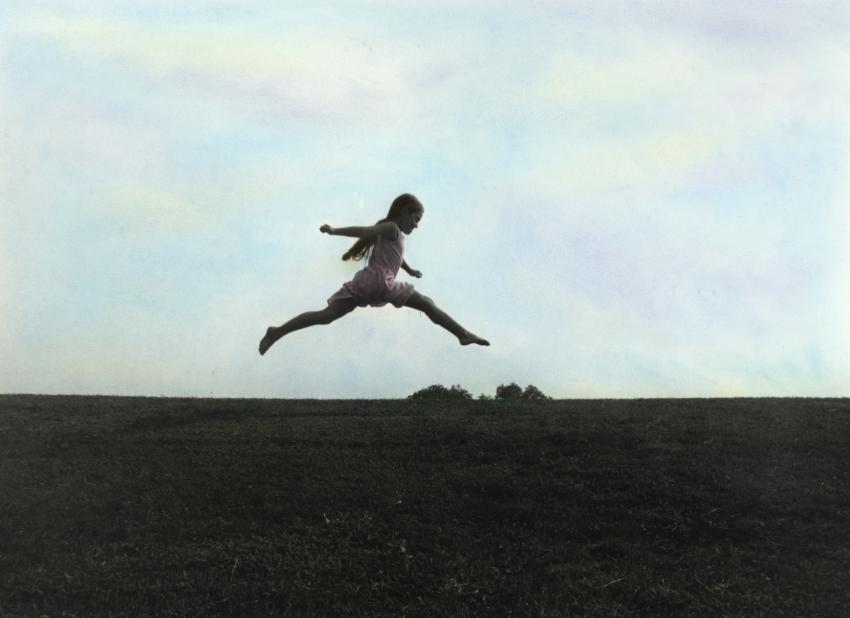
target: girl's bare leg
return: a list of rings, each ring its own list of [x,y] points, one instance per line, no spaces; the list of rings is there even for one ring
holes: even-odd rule
[[[425,296],[414,290],[408,300],[406,301],[405,306],[422,311],[427,315],[432,322],[441,326],[456,336],[462,345],[468,345],[472,343],[489,346],[489,341],[478,336],[465,329],[450,316],[436,305],[429,297]]]
[[[311,326],[328,324],[349,313],[358,306],[354,300],[337,300],[323,309],[316,311],[308,311],[300,314],[280,326],[270,326],[267,330],[259,345],[259,352],[262,356],[277,340],[294,331]]]

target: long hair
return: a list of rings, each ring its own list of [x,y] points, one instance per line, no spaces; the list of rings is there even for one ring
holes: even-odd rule
[[[376,221],[376,225],[383,222],[396,220],[402,213],[407,208],[423,209],[421,202],[412,194],[405,193],[394,199],[385,218]],[[342,256],[342,260],[346,261],[350,259],[357,261],[366,258],[369,254],[374,241],[367,241],[359,238]]]

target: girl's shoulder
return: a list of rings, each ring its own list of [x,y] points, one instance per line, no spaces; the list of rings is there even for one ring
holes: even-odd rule
[[[388,240],[397,240],[401,235],[400,229],[394,221],[382,221],[375,226],[379,236]]]

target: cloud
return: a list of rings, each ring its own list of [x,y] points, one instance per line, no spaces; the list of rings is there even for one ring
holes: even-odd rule
[[[733,0],[656,0],[652,2],[626,2],[597,4],[544,0],[534,3],[534,10],[548,15],[550,21],[564,23],[581,23],[585,29],[605,28],[623,32],[636,27],[654,34],[677,33],[683,37],[717,46],[732,47],[751,53],[774,52],[781,49],[785,53],[795,54],[809,45],[819,43],[823,38],[843,37],[850,26],[850,7],[842,0],[824,0],[814,3],[804,0],[755,0],[748,2]]]
[[[735,45],[750,50],[780,49],[797,53],[801,48],[818,42],[824,38],[845,35],[850,24],[850,10],[845,2],[838,0],[826,0],[816,3],[799,0],[784,0],[780,2],[738,2],[731,0],[707,3],[701,0],[671,1],[651,3],[645,7],[633,7],[632,14],[649,27],[664,25],[688,35],[701,35],[715,44]]]
[[[523,186],[533,186],[542,192],[560,196],[606,192],[660,190],[672,190],[702,166],[714,159],[723,147],[723,142],[716,136],[707,131],[701,135],[697,134],[687,135],[680,133],[658,134],[632,139],[617,139],[615,143],[588,144],[574,149],[571,154],[558,156],[552,153],[559,160],[542,162],[536,169],[516,178],[516,183]]]
[[[272,29],[214,25],[161,25],[153,27],[127,19],[59,16],[33,13],[16,21],[16,31],[48,40],[66,52],[101,62],[121,62],[142,71],[152,80],[168,83],[179,89],[204,93],[245,108],[270,113],[296,114],[306,118],[348,119],[353,117],[384,120],[397,109],[415,105],[409,86],[412,73],[422,58],[415,46],[398,39],[372,39],[343,31],[327,31],[318,37],[314,31],[294,29],[281,32]]]
[[[832,40],[814,41],[793,56],[782,53],[748,54],[742,49],[719,47],[689,40],[680,32],[648,32],[644,27],[633,26],[621,32],[599,31],[597,44],[591,52],[566,48],[555,53],[537,77],[528,104],[538,110],[543,122],[533,136],[535,162],[518,171],[517,184],[537,187],[552,196],[586,194],[598,197],[601,192],[629,190],[650,195],[686,189],[716,190],[722,182],[731,187],[743,184],[764,171],[763,159],[768,148],[796,150],[801,131],[826,130],[850,134],[850,114],[842,103],[850,92],[850,79],[844,75],[849,53]]]
[[[115,187],[99,196],[101,205],[99,210],[115,221],[120,221],[121,225],[143,234],[148,233],[153,229],[186,230],[199,225],[205,219],[202,205],[180,194],[147,186],[128,186]]]

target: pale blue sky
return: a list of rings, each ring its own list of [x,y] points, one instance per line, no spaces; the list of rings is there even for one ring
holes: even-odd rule
[[[532,383],[555,397],[850,395],[850,149],[850,4],[835,2],[352,2],[302,3],[223,1],[203,2],[10,2],[0,8],[0,319],[0,392],[306,397],[399,397],[433,383],[460,383],[474,393],[493,393],[500,382]],[[402,191],[419,195],[427,210],[419,229],[406,240],[407,261],[425,275],[413,283],[466,326],[492,341],[491,348],[462,347],[417,311],[363,308],[329,326],[293,333],[260,358],[255,348],[267,325],[319,307],[359,266],[339,260],[349,241],[318,234],[318,226],[374,223]]]

